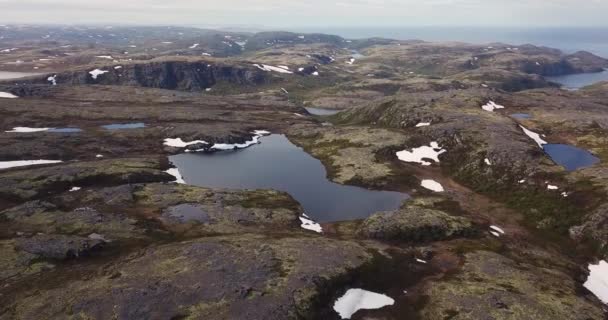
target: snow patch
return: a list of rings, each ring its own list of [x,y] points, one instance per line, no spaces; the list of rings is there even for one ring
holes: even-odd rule
[[[93,79],[97,79],[97,77],[104,74],[110,72],[108,71],[97,69],[94,70],[90,71],[89,73]]]
[[[305,214],[302,214],[299,218],[301,222],[301,227],[304,229],[313,231],[318,233],[322,233],[322,229],[321,225],[315,222],[311,219]]]
[[[431,122],[421,122],[416,125],[417,128],[421,127],[430,126],[431,124]]]
[[[443,192],[445,191],[442,185],[434,180],[427,179],[421,181],[421,186],[429,190],[436,192]]]
[[[11,99],[18,98],[18,96],[12,94],[7,92],[0,92],[0,98],[9,98]]]
[[[14,127],[13,129],[9,131],[5,131],[5,132],[10,133],[24,133],[43,132],[49,130],[53,128],[41,128],[21,127]]]
[[[189,49],[193,49],[197,48],[200,44],[196,43],[194,44],[193,45],[189,47]]]
[[[547,189],[550,190],[558,190],[559,188],[559,187],[552,185],[547,185]]]
[[[294,73],[290,71],[285,69],[285,68],[278,67],[262,64],[263,65],[257,64],[252,64],[256,67],[264,71],[270,72],[272,71],[280,73],[290,74]]]
[[[51,83],[53,85],[57,85],[57,79],[56,81],[57,75],[52,75],[54,76],[49,76],[47,79],[47,81]]]
[[[397,152],[396,154],[399,160],[406,162],[412,162],[421,164],[425,166],[431,165],[431,162],[426,161],[423,159],[429,159],[435,162],[439,162],[438,156],[443,153],[448,152],[439,146],[437,142],[431,142],[429,146],[422,146],[417,148],[413,148],[412,151],[405,150]]]
[[[520,125],[520,126],[526,135],[532,139],[538,144],[540,148],[543,148],[543,145],[547,144],[547,142],[541,138],[541,136],[539,134],[532,131]]]
[[[75,192],[81,190],[81,188],[79,187],[73,187],[68,191],[71,192]]]
[[[60,163],[63,161],[59,160],[21,160],[19,161],[0,161],[0,169],[4,169],[16,167],[29,166],[33,165],[50,164]]]
[[[416,262],[423,264],[427,264],[427,261],[417,258],[416,257]]]
[[[382,294],[377,293],[361,289],[349,289],[343,296],[336,300],[334,304],[333,309],[340,315],[341,319],[350,319],[353,314],[362,309],[379,309],[386,306],[392,305],[395,303],[394,299]]]
[[[111,60],[115,59],[111,56],[107,55],[108,56],[96,56],[96,58],[107,59]]]
[[[590,274],[585,283],[584,282],[584,287],[590,291],[604,303],[608,305],[608,263],[603,260],[596,265],[590,264],[588,268],[589,268]]]
[[[164,145],[166,146],[180,148],[184,148],[190,145],[197,144],[208,144],[207,142],[202,140],[198,140],[187,142],[184,141],[180,138],[176,138],[174,139],[170,138],[166,138],[164,141]]]
[[[178,184],[185,184],[185,181],[182,176],[178,168],[171,168],[166,171],[164,171],[170,175],[174,176],[176,180],[174,182]]]
[[[505,234],[504,230],[501,228],[497,226],[493,225],[489,227],[491,228],[489,229],[493,229],[492,230],[501,234]]]
[[[482,109],[486,111],[492,112],[497,109],[504,109],[504,106],[496,104],[495,102],[491,101],[488,102],[488,103],[482,106]]]
[[[491,166],[492,165],[490,160],[487,158],[485,158],[484,161],[486,165]]]

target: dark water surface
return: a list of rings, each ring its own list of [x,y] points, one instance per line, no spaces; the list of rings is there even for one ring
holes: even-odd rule
[[[599,162],[600,160],[592,154],[589,151],[572,146],[563,144],[547,144],[543,146],[545,152],[551,157],[553,161],[562,166],[568,171],[572,171],[593,165]]]
[[[243,150],[220,152],[209,154],[182,154],[169,157],[170,161],[177,167],[188,184],[205,187],[239,189],[273,189],[287,192],[303,205],[306,214],[318,222],[328,222],[350,220],[364,218],[377,211],[397,209],[409,196],[403,193],[383,191],[373,191],[358,187],[336,184],[326,178],[326,171],[322,163],[291,143],[284,135],[272,135],[261,139],[262,143]]]
[[[328,109],[320,108],[316,108],[309,107],[305,108],[310,114],[315,115],[323,116],[328,115],[333,115],[341,111],[341,110]]]
[[[68,127],[64,128],[55,128],[48,130],[48,132],[59,133],[75,133],[82,132],[83,130],[79,128],[75,128]]]
[[[116,124],[105,125],[101,127],[108,130],[114,130],[131,129],[144,128],[146,124],[139,122],[141,123],[134,123]]]
[[[574,90],[597,83],[603,81],[608,81],[608,70],[604,70],[606,71],[595,73],[590,73],[576,74],[560,76],[550,77],[546,77],[547,80],[561,84],[566,89]]]
[[[511,114],[510,116],[517,119],[528,119],[532,118],[530,114],[524,113],[514,113],[516,114]]]

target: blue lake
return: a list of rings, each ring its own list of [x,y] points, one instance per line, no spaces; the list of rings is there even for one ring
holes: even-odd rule
[[[320,223],[350,220],[365,218],[378,211],[393,210],[399,208],[403,201],[410,197],[405,193],[368,190],[360,187],[341,185],[328,180],[326,171],[321,162],[290,142],[284,135],[271,135],[260,139],[262,143],[243,150],[201,154],[189,153],[172,156],[169,159],[179,170],[187,184],[204,187],[238,189],[273,189],[287,192],[302,205],[307,215]]]
[[[604,70],[606,71],[595,73],[589,73],[568,75],[562,76],[550,77],[546,77],[547,80],[557,83],[561,84],[565,88],[571,90],[576,90],[581,88],[587,86],[603,81],[608,81],[608,70]]]
[[[543,146],[544,150],[551,158],[554,162],[562,166],[569,171],[573,171],[582,168],[591,166],[599,162],[601,160],[589,152],[589,151],[572,146],[563,144],[547,144]]]
[[[105,125],[101,127],[108,130],[116,130],[131,129],[144,128],[145,124],[140,122],[138,123],[134,123],[116,124]]]

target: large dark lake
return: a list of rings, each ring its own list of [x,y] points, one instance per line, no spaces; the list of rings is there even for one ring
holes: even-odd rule
[[[188,153],[171,156],[170,161],[179,169],[187,184],[205,187],[239,189],[273,189],[287,192],[303,206],[306,214],[318,222],[331,222],[366,218],[374,212],[397,209],[403,201],[409,198],[407,194],[396,192],[367,190],[359,187],[341,185],[328,180],[326,171],[321,162],[290,142],[284,135],[272,135],[261,138],[261,144],[242,150],[211,153]]]

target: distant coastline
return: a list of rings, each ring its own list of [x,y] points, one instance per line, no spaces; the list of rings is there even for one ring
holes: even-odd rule
[[[317,32],[329,34],[335,34],[347,38],[360,38],[381,37],[401,40],[418,39],[428,41],[458,41],[477,44],[499,42],[515,45],[519,45],[528,43],[540,46],[545,46],[559,49],[567,53],[571,53],[582,50],[591,52],[608,59],[608,27],[593,28],[589,27],[520,28],[496,27],[324,27],[317,28],[301,28],[288,31],[301,32]]]

